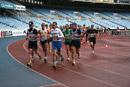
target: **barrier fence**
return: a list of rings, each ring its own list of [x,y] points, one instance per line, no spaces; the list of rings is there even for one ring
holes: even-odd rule
[[[130,31],[128,30],[119,30],[121,31],[114,30],[116,31],[112,30],[111,33],[111,35],[115,35],[126,36],[130,36]]]
[[[26,35],[26,30],[2,30],[4,31],[0,31],[0,35],[1,39],[3,37],[8,37],[17,36],[21,36]]]
[[[28,31],[24,30],[3,30],[5,31],[0,31],[0,38],[5,37],[19,36],[23,36],[27,34],[25,33]],[[105,33],[109,33],[109,35],[116,35],[120,36],[118,35],[123,36],[130,36],[130,31],[128,29],[127,31],[123,30],[118,30],[120,31],[114,30],[109,30],[111,31],[102,32]],[[103,31],[98,31],[99,33]]]

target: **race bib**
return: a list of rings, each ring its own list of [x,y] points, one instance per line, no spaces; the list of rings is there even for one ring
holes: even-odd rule
[[[54,37],[58,35],[55,33],[52,34],[52,39],[53,41],[57,41],[57,37]]]
[[[32,35],[29,35],[29,39],[29,40],[33,40],[35,38],[30,37]]]
[[[47,39],[46,34],[42,34],[42,40],[46,40]]]
[[[90,37],[95,37],[95,34],[90,34]]]
[[[66,39],[69,39],[69,35],[71,34],[67,34],[65,35]]]
[[[77,39],[77,37],[73,35],[72,34],[72,39]]]

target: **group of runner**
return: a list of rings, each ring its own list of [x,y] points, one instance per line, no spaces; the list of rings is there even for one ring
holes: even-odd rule
[[[43,50],[44,54],[44,61],[47,62],[47,58],[48,50],[49,48],[49,52],[53,52],[53,68],[56,69],[56,66],[59,61],[64,61],[64,57],[61,51],[62,47],[62,42],[64,42],[66,47],[67,59],[69,62],[71,56],[72,58],[72,64],[73,66],[76,65],[76,60],[75,62],[76,56],[77,53],[79,60],[81,56],[80,50],[81,46],[81,41],[85,40],[83,39],[85,36],[86,40],[85,41],[89,40],[92,51],[93,54],[94,52],[94,46],[96,43],[96,38],[97,30],[94,29],[94,25],[91,25],[90,29],[87,30],[85,27],[85,25],[83,28],[75,23],[70,24],[70,27],[67,23],[65,26],[62,30],[58,28],[57,23],[58,22],[53,22],[50,26],[49,30],[48,27],[48,25],[45,25],[43,22],[41,25],[41,29],[37,30],[34,27],[34,26],[33,22],[29,22],[29,29],[27,31],[26,40],[28,40],[28,44],[29,58],[29,62],[26,64],[31,67],[32,67],[32,63],[34,52],[38,55],[40,60],[43,58],[37,49],[38,47],[37,42],[39,38],[40,40],[41,46]]]

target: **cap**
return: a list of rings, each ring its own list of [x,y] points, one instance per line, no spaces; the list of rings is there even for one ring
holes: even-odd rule
[[[32,20],[31,22],[30,20],[29,25],[33,24]]]
[[[74,21],[72,24],[73,25],[77,25]]]

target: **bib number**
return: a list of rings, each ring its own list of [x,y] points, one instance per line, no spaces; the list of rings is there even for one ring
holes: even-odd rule
[[[69,39],[69,35],[71,34],[67,34],[65,35],[66,39]]]
[[[53,41],[57,41],[57,38],[54,36],[58,35],[55,33],[51,35],[53,36],[52,37]]]
[[[72,39],[77,39],[77,37],[73,35],[72,34]]]
[[[42,40],[46,40],[46,35],[44,33],[42,36]]]
[[[90,37],[95,37],[95,34],[91,34]]]

